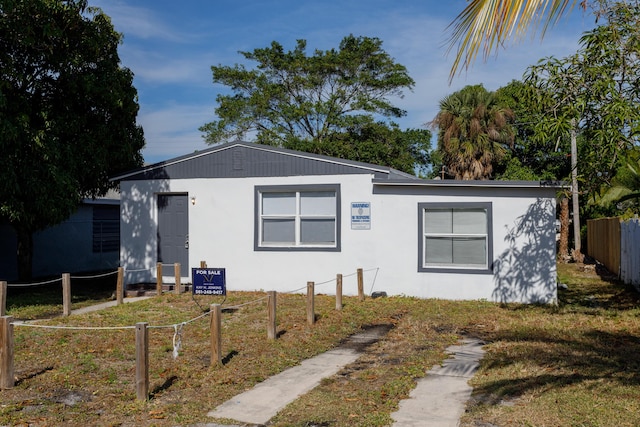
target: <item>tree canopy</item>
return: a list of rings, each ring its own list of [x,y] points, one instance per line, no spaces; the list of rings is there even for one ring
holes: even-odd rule
[[[109,175],[142,165],[141,149],[144,145],[143,130],[136,123],[138,104],[131,71],[121,66],[117,50],[120,40],[108,17],[97,8],[89,8],[85,0],[0,0],[0,147],[0,216],[12,225],[18,236],[19,276],[28,279],[31,269],[31,236],[33,232],[58,223],[69,217],[84,197],[97,197],[114,185],[109,181]]]
[[[270,47],[239,53],[247,60],[257,62],[256,68],[248,69],[243,65],[225,66],[212,66],[213,82],[229,87],[232,93],[218,95],[216,113],[219,119],[200,127],[208,144],[214,144],[253,136],[258,143],[371,162],[396,167],[400,164],[402,170],[413,172],[414,163],[423,164],[429,145],[429,136],[423,131],[400,137],[398,127],[383,120],[402,117],[407,113],[394,105],[389,98],[402,96],[403,90],[410,90],[414,84],[405,67],[397,63],[382,48],[382,41],[376,38],[350,36],[344,37],[337,49],[317,50],[309,57],[306,52],[306,40],[298,40],[294,50],[287,52],[279,42],[272,42]],[[415,157],[410,162],[405,161],[405,154]],[[407,143],[414,139],[415,144]]]
[[[456,179],[488,179],[492,177],[494,165],[502,159],[506,152],[506,148],[513,144],[513,131],[509,123],[514,119],[512,111],[498,104],[495,94],[486,90],[482,85],[466,86],[466,87],[446,97],[440,101],[440,111],[431,123],[433,127],[438,128],[438,154],[448,174]]]

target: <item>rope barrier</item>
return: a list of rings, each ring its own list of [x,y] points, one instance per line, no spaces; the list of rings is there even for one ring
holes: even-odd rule
[[[117,270],[110,272],[101,274],[86,276],[70,276],[71,279],[90,279],[104,277],[115,274],[116,274],[119,272]]]
[[[31,323],[17,322],[11,322],[15,326],[19,326],[36,328],[47,329],[75,330],[120,330],[135,329],[135,326],[125,326],[103,327],[92,327],[70,326],[62,326],[40,325]]]
[[[154,269],[152,268],[146,268],[141,269],[125,269],[125,273],[141,272],[146,271],[151,271]]]
[[[210,311],[186,321],[169,325],[148,326],[149,329],[155,329],[172,328],[174,331],[172,342],[173,346],[173,358],[177,359],[181,346],[183,331],[184,327],[189,324],[209,315]],[[44,325],[22,322],[13,322],[12,324],[19,327],[27,327],[57,330],[95,330],[126,330],[135,329],[136,326],[91,327],[73,326],[58,326]],[[245,306],[267,300],[269,296],[265,296],[260,298],[240,304],[226,307],[228,309],[239,309]],[[7,285],[10,286],[33,286],[57,282],[62,278],[52,280],[38,283],[20,285],[22,284]],[[93,276],[71,277],[76,279],[83,278],[93,278],[102,277],[116,273],[112,272]],[[372,284],[371,290],[373,290],[379,269],[380,268],[373,268],[363,271],[376,271]],[[315,284],[321,285],[335,281],[337,279],[332,279]],[[283,293],[293,293],[307,288],[306,286],[291,291]],[[342,277],[349,277],[357,274],[357,273],[346,275]],[[146,270],[136,270],[140,272]]]
[[[23,284],[7,284],[8,287],[25,287],[38,286],[46,284],[54,283],[62,280],[62,278],[57,278],[51,280],[33,283]]]

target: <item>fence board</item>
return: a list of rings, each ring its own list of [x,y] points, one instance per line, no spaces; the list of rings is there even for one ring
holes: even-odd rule
[[[587,251],[589,255],[600,262],[611,272],[620,276],[621,238],[620,218],[600,218],[602,219],[590,220],[587,221]]]

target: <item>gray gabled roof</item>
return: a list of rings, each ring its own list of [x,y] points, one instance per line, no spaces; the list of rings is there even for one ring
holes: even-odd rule
[[[320,155],[246,142],[234,142],[220,145],[204,150],[147,166],[112,177],[111,181],[121,181],[159,179],[222,178],[264,177],[287,176],[314,175],[368,174],[373,174],[375,179],[419,180],[419,178],[392,168]]]

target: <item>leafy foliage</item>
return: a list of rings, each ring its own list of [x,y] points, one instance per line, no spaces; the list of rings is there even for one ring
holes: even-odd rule
[[[620,165],[626,151],[637,145],[640,127],[640,5],[637,1],[623,2],[611,2],[604,0],[599,3],[600,7],[599,14],[602,24],[582,36],[580,50],[575,54],[563,59],[549,58],[530,68],[525,81],[540,91],[552,96],[552,102],[536,127],[540,135],[568,133],[572,121],[575,121],[582,141],[579,145],[579,172],[582,185],[588,194],[597,194],[602,185],[606,185]]]
[[[567,178],[570,172],[569,141],[567,134],[562,132],[558,133],[548,129],[542,129],[538,126],[552,101],[551,94],[536,89],[520,81],[515,80],[496,91],[497,103],[513,112],[514,118],[512,125],[514,129],[514,141],[502,162],[497,166],[496,179],[539,180],[559,180]]]
[[[513,129],[509,125],[513,119],[513,112],[498,104],[494,93],[487,91],[481,84],[467,87],[446,97],[440,101],[440,111],[432,122],[432,126],[438,128],[438,150],[448,174],[452,175],[456,179],[488,179],[492,176],[494,164],[500,161],[506,153],[506,148],[513,143]]]
[[[144,144],[143,131],[136,123],[138,108],[136,91],[132,85],[133,74],[120,66],[117,49],[120,39],[107,16],[97,9],[88,7],[86,0],[1,0],[0,5],[0,150],[0,217],[8,220],[19,235],[19,273],[23,278],[30,276],[31,233],[63,221],[74,211],[83,197],[93,197],[103,194],[113,185],[109,180],[110,175],[143,164],[140,150]]]
[[[423,132],[410,130],[405,136],[395,125],[375,120],[379,118],[401,118],[406,112],[394,106],[388,98],[402,95],[402,89],[411,89],[414,84],[405,67],[396,63],[382,48],[382,43],[378,38],[358,37],[351,35],[342,40],[338,49],[316,50],[312,56],[306,56],[306,40],[298,40],[295,50],[286,52],[282,45],[274,41],[269,48],[256,49],[252,52],[240,52],[246,60],[258,62],[256,69],[247,69],[244,65],[224,66],[212,66],[213,81],[231,88],[232,94],[218,95],[216,113],[220,119],[201,126],[207,142],[213,144],[255,135],[256,143],[299,149],[306,151],[393,166],[411,172],[415,163],[424,164],[427,135]],[[421,136],[414,144],[406,142]]]

